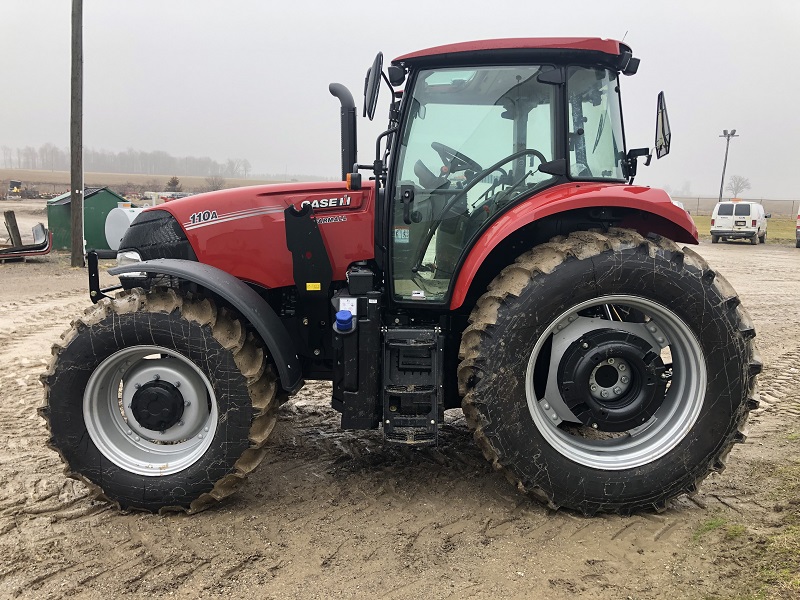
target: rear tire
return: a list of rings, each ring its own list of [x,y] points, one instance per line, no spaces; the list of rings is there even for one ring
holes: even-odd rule
[[[518,488],[546,502],[552,508],[566,507],[583,513],[614,512],[625,514],[642,509],[663,510],[670,499],[693,490],[713,470],[721,470],[733,443],[745,440],[743,431],[749,410],[758,406],[755,376],[761,369],[752,340],[755,332],[732,287],[696,254],[660,237],[649,242],[633,231],[611,229],[608,233],[576,232],[537,247],[519,257],[494,280],[475,306],[461,341],[459,379],[465,415],[487,459],[498,469],[503,469]],[[607,370],[621,376],[609,384]],[[613,398],[597,396],[607,389]],[[672,369],[657,367],[662,360]]]
[[[750,239],[751,246],[752,245],[757,245],[759,242],[758,234],[756,233]]]
[[[58,452],[66,464],[65,474],[88,484],[96,496],[114,502],[118,508],[153,511],[180,510],[196,513],[232,494],[244,478],[264,458],[263,446],[276,420],[277,379],[262,350],[236,317],[224,309],[218,310],[209,299],[188,299],[171,290],[150,291],[135,289],[89,308],[53,348],[53,358],[44,379],[46,404],[39,410],[50,428],[49,446]]]
[[[764,232],[759,238],[760,243],[764,244],[766,242],[767,232]]]
[[[711,240],[713,244],[717,244],[719,241],[719,236],[713,235],[711,236]]]

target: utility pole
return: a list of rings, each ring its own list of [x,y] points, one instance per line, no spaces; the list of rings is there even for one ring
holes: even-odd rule
[[[84,247],[83,206],[84,194],[82,136],[82,107],[83,73],[82,16],[82,0],[72,0],[72,46],[71,79],[71,107],[70,130],[71,160],[71,267],[84,267]]]
[[[725,175],[726,168],[728,156],[729,145],[731,137],[740,137],[736,133],[736,129],[732,129],[730,132],[726,129],[727,130],[723,130],[723,134],[718,136],[726,138],[726,148],[721,181],[719,197],[719,202],[721,202],[722,198]]]

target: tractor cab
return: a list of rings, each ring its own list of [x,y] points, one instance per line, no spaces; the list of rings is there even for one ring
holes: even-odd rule
[[[390,297],[397,303],[443,304],[449,301],[457,272],[477,239],[502,214],[541,191],[562,184],[579,181],[613,184],[632,182],[637,155],[650,154],[647,150],[626,151],[620,96],[620,74],[635,74],[639,62],[622,43],[606,40],[494,40],[451,45],[408,54],[395,59],[383,78],[399,101],[392,105],[386,155],[388,166],[377,156],[381,172],[374,177],[385,185],[390,207],[376,237],[387,250],[384,268],[389,272]],[[379,55],[368,73],[365,89],[365,115],[373,115],[381,79],[377,74],[383,61]],[[406,83],[402,94],[393,88]]]

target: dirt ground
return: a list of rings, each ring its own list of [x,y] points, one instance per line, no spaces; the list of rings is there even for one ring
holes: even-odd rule
[[[35,409],[43,400],[38,377],[47,361],[51,344],[88,303],[85,270],[70,268],[67,255],[57,255],[0,265],[0,507],[0,598],[109,598],[118,596],[280,598],[589,598],[596,599],[729,598],[749,594],[762,584],[751,567],[766,537],[784,530],[784,508],[794,499],[781,497],[781,469],[800,462],[800,251],[791,245],[705,244],[698,251],[731,281],[754,319],[765,368],[761,377],[762,407],[753,413],[748,441],[734,449],[726,472],[708,478],[695,497],[678,499],[665,513],[585,518],[565,511],[553,512],[519,494],[501,475],[493,473],[473,442],[459,411],[450,411],[439,448],[418,450],[383,446],[381,432],[340,432],[336,413],[328,406],[329,385],[313,382],[283,407],[267,458],[235,496],[218,508],[191,517],[184,515],[121,514],[88,498],[84,485],[64,478],[59,457],[45,447],[45,428]],[[22,209],[20,223],[39,220],[34,210]],[[791,599],[777,583],[764,593]]]

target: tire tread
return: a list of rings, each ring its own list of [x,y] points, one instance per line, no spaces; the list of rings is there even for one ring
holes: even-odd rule
[[[491,347],[492,329],[497,322],[499,311],[509,298],[518,296],[524,287],[520,287],[520,273],[527,273],[529,285],[539,273],[549,273],[571,257],[591,258],[609,250],[617,251],[629,248],[641,249],[653,257],[661,251],[701,272],[704,285],[715,288],[735,329],[740,331],[745,348],[747,369],[746,381],[748,401],[742,403],[737,416],[737,425],[721,446],[717,455],[709,458],[706,472],[679,492],[668,497],[651,498],[636,506],[617,505],[594,508],[584,503],[581,510],[588,515],[601,511],[624,515],[639,510],[665,511],[668,502],[681,495],[695,493],[700,483],[709,473],[722,468],[734,444],[746,440],[746,425],[749,412],[758,402],[756,377],[761,369],[761,361],[753,341],[755,333],[751,318],[738,300],[738,295],[726,279],[711,269],[706,261],[689,247],[681,248],[667,238],[652,234],[647,240],[635,231],[612,228],[606,232],[588,231],[573,232],[565,238],[560,236],[521,255],[490,284],[489,291],[479,299],[469,318],[468,325],[463,334],[459,354],[458,381],[464,415],[478,445],[494,469],[499,470],[521,491],[545,503],[552,509],[559,508],[550,494],[542,488],[525,483],[513,470],[501,449],[494,446],[485,432],[486,417],[473,391],[483,375],[482,347]]]

